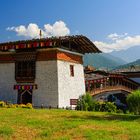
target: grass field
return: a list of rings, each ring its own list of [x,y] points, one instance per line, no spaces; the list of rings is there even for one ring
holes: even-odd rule
[[[4,139],[5,140],[20,140],[25,139],[30,140],[34,139],[55,140],[107,140],[140,140],[140,116],[127,115],[119,114],[113,114],[93,112],[87,112],[73,111],[63,110],[31,109],[23,109],[19,108],[15,109],[11,108],[8,109],[4,108],[0,108],[0,140]]]

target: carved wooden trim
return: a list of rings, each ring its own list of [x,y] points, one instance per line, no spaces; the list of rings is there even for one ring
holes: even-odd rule
[[[56,60],[60,60],[70,62],[76,63],[83,64],[83,61],[82,56],[76,54],[68,53],[70,52],[65,52],[58,50],[46,50],[46,51],[30,52],[24,52],[9,54],[1,54],[0,57],[0,63],[10,63],[18,61],[45,61]]]

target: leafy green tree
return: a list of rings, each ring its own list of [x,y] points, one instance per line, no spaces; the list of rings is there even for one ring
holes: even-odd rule
[[[132,112],[136,115],[140,115],[140,90],[139,90],[132,92],[132,94],[129,94],[127,98],[127,102],[128,106],[130,112]]]

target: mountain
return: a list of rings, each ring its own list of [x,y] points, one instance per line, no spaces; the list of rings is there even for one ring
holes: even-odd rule
[[[134,66],[136,68],[140,68],[140,59],[137,60],[133,62],[129,63],[127,63],[127,64],[116,67],[115,70],[122,69],[130,69]]]
[[[107,53],[102,53],[100,54],[85,54],[84,59],[84,66],[90,65],[96,68],[105,69],[112,69],[116,67],[127,63],[123,60],[117,57],[115,57]]]
[[[130,62],[137,61],[135,60],[140,59],[140,46],[136,46],[132,47],[126,50],[116,51],[114,51],[108,54],[115,56],[116,57],[118,57],[129,63]]]

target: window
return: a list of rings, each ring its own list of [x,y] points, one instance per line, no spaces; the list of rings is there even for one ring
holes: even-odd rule
[[[70,76],[74,77],[74,65],[70,65]]]
[[[34,80],[35,78],[35,61],[17,61],[16,64],[16,73],[15,77],[16,75],[16,80],[20,81],[25,80],[23,81]]]

